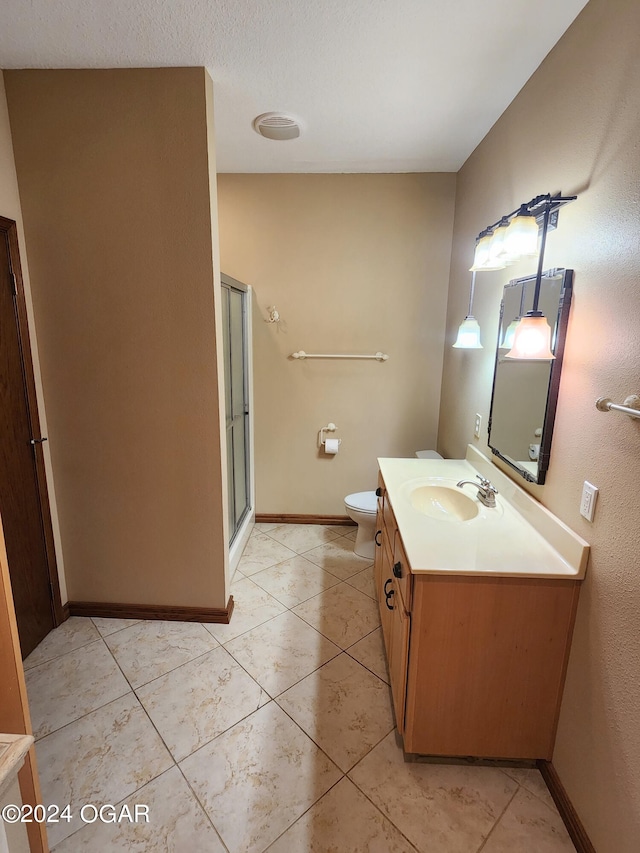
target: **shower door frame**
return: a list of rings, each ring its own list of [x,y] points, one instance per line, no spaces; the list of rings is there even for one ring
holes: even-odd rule
[[[245,398],[248,408],[245,435],[245,465],[248,505],[235,532],[229,526],[229,560],[230,576],[232,576],[248,539],[255,521],[254,438],[253,400],[252,315],[251,309],[252,297],[252,288],[224,273],[221,273],[221,284],[243,293],[243,307],[244,359],[244,388]],[[227,470],[227,489],[230,474]],[[227,433],[225,429],[225,444]]]

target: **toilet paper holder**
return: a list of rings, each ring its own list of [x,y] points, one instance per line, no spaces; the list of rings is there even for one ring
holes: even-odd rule
[[[319,434],[319,445],[324,447],[326,438],[324,434],[326,432],[333,432],[338,428],[335,424],[329,421],[328,425],[320,429]],[[337,443],[341,444],[341,439],[339,439]]]

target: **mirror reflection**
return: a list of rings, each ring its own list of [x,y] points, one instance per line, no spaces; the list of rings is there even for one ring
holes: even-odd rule
[[[489,427],[489,445],[493,453],[501,458],[528,481],[543,484],[548,466],[564,345],[572,288],[572,270],[554,269],[542,274],[539,307],[552,327],[551,349],[556,358],[552,360],[530,360],[507,358],[519,318],[532,308],[536,277],[532,276],[515,280],[505,286],[501,309]]]

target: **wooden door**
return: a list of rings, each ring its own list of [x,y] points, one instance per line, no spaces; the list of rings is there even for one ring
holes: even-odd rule
[[[26,313],[15,222],[0,217],[0,515],[3,524],[11,583],[23,659],[58,623],[61,614],[48,502],[44,477],[44,465],[36,406],[35,389],[26,321]]]

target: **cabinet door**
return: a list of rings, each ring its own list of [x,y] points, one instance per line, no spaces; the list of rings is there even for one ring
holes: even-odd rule
[[[385,579],[383,576],[383,561],[384,557],[383,540],[384,521],[381,501],[379,498],[376,520],[375,547],[374,560],[374,576],[376,592],[380,602],[382,586]]]
[[[384,531],[382,537],[382,544],[379,550],[379,562],[380,578],[378,592],[378,602],[384,642],[387,658],[387,663],[390,664],[393,609],[396,592],[393,587],[392,564],[391,551]]]
[[[413,577],[409,569],[409,562],[404,549],[399,531],[396,530],[394,542],[394,556],[393,571],[394,577],[397,581],[398,590],[402,599],[402,602],[407,612],[411,612],[412,606],[412,599]]]
[[[394,580],[393,608],[390,629],[390,654],[388,660],[389,671],[393,701],[397,727],[400,734],[404,734],[405,707],[407,679],[410,621],[410,617],[405,611],[395,579]]]

